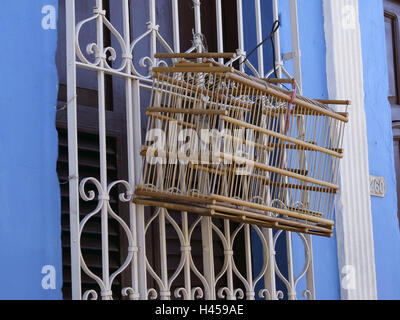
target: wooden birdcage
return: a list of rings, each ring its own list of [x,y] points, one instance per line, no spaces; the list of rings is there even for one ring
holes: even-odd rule
[[[200,55],[186,55],[171,67],[153,67],[153,84],[151,104],[147,109],[148,122],[146,143],[142,150],[143,162],[143,183],[136,187],[134,201],[141,204],[242,222],[264,227],[325,236],[332,236],[333,224],[334,195],[338,192],[337,175],[339,160],[343,157],[342,140],[344,125],[349,120],[346,112],[339,113],[321,102],[347,104],[337,101],[319,101],[307,99],[266,81],[243,74],[231,67],[222,66]]]

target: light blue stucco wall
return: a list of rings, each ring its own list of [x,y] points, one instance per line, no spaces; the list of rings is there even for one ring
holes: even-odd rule
[[[379,299],[400,299],[400,236],[397,212],[396,182],[393,155],[393,139],[391,127],[391,115],[389,103],[387,99],[388,93],[388,80],[386,54],[385,32],[382,0],[361,0],[359,10],[359,16],[361,27],[365,100],[365,107],[367,124],[370,174],[384,177],[387,184],[387,193],[385,198],[371,198],[375,252],[377,287]]]
[[[59,188],[56,171],[57,149],[57,133],[55,129],[55,118],[58,80],[54,57],[57,43],[57,30],[44,30],[41,26],[43,5],[52,5],[57,9],[57,0],[19,0],[5,2],[0,13],[0,40],[3,56],[2,73],[0,79],[0,145],[2,149],[0,156],[0,284],[0,299],[61,299],[61,235]],[[400,299],[400,239],[397,216],[390,110],[387,100],[387,73],[381,0],[363,0],[360,8],[364,69],[365,104],[368,127],[370,173],[386,178],[388,192],[385,199],[372,198],[372,206],[378,291],[379,299]],[[322,7],[322,0],[299,0],[300,44],[301,42],[304,95],[317,98],[327,98],[325,49]],[[336,240],[314,237],[313,242],[315,283],[317,299],[339,299],[340,295]],[[282,52],[291,52],[289,0],[280,0]],[[250,51],[256,43],[253,0],[244,6],[245,18],[246,50]],[[56,271],[56,290],[43,290],[41,283],[43,276],[42,267],[46,265],[53,265]],[[301,271],[304,261],[303,246],[295,236],[294,254],[296,275]],[[263,27],[265,37],[269,33],[272,23],[270,5],[262,1],[264,22]],[[265,52],[265,70],[271,69],[271,47],[269,43],[264,46]],[[299,298],[306,285],[303,280],[298,287]],[[292,62],[287,62],[285,66],[292,73]],[[251,60],[256,64],[256,55]]]
[[[61,234],[59,185],[56,171],[57,151],[57,133],[55,127],[55,119],[57,95],[57,72],[55,62],[55,55],[57,43],[57,30],[46,30],[42,29],[42,6],[51,5],[57,10],[57,0],[16,0],[3,2],[0,12],[0,39],[2,55],[2,63],[0,81],[0,253],[0,299],[61,299]],[[44,276],[41,269],[46,265],[54,266],[56,273],[56,289],[44,290],[41,283]]]

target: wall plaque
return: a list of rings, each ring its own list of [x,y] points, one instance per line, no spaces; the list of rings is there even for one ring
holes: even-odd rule
[[[370,192],[371,196],[380,197],[385,197],[386,193],[386,183],[384,178],[382,177],[374,176],[370,175]]]

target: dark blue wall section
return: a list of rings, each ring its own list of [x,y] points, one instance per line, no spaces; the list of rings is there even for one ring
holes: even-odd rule
[[[57,0],[19,0],[3,2],[0,12],[0,39],[2,55],[2,64],[0,82],[0,222],[0,299],[61,299],[62,272],[61,261],[61,235],[59,185],[56,171],[57,151],[57,133],[55,127],[55,121],[57,94],[57,71],[55,63],[55,55],[57,43],[57,31],[53,29],[42,29],[42,19],[47,15],[42,13],[43,6],[52,5],[57,13]],[[42,268],[47,265],[53,266],[56,273],[55,289],[42,287],[42,279],[50,273],[42,274]],[[46,285],[51,285],[51,281],[44,281]]]
[[[377,198],[373,197],[371,201],[375,249],[375,256],[378,299],[400,299],[400,236],[397,209],[396,183],[393,153],[393,139],[391,127],[391,115],[389,103],[387,99],[388,93],[388,80],[386,56],[385,31],[382,0],[376,0],[362,1],[359,10],[359,16],[361,27],[365,100],[365,107],[367,122],[369,157],[370,174],[378,176],[383,176],[387,184],[387,193],[385,198]]]

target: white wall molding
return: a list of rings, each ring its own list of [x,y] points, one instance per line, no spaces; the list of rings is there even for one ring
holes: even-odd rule
[[[362,300],[377,299],[374,247],[369,182],[368,147],[366,120],[364,105],[363,70],[361,36],[358,14],[358,0],[323,0],[325,25],[325,32],[327,55],[327,79],[329,99],[348,99],[352,101],[350,109],[350,121],[345,130],[344,144],[345,156],[341,164],[340,177],[341,195],[337,198],[336,209],[336,228],[338,248],[338,257],[342,299]]]

